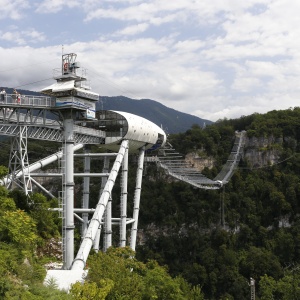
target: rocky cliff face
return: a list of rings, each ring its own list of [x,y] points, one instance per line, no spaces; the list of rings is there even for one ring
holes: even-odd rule
[[[188,154],[185,156],[185,161],[195,168],[200,172],[206,167],[210,169],[211,168],[213,167],[215,161],[214,158],[210,157],[200,157],[197,153],[193,152]]]
[[[277,138],[273,136],[263,137],[252,137],[250,138],[246,136],[245,140],[244,151],[242,158],[248,162],[251,167],[256,168],[265,166],[272,165],[278,162],[281,153],[283,149],[283,142],[295,142],[290,140],[290,138]],[[212,168],[215,161],[213,157],[201,157],[195,152],[186,155],[185,160],[192,166],[201,172],[205,167]]]
[[[250,138],[246,137],[245,142],[243,160],[247,160],[251,167],[257,168],[263,166],[272,165],[278,162],[280,154],[283,148],[283,137],[277,138],[273,136],[269,136],[267,137],[252,137]]]

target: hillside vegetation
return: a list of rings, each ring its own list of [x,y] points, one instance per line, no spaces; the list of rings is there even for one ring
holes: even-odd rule
[[[199,285],[194,287],[180,276],[173,278],[169,275],[166,268],[158,265],[156,261],[148,259],[147,263],[138,262],[134,257],[134,252],[128,248],[110,248],[105,254],[101,252],[90,256],[88,263],[89,267],[88,277],[83,286],[79,283],[73,285],[69,293],[58,290],[56,282],[50,280],[44,286],[43,281],[46,274],[45,264],[50,261],[56,260],[51,251],[46,252],[47,242],[51,237],[59,238],[59,221],[53,212],[49,212],[48,207],[57,207],[57,201],[49,201],[43,196],[37,193],[31,196],[31,205],[23,193],[15,190],[9,193],[4,187],[0,187],[0,299],[24,299],[28,300],[53,299],[73,299],[77,300],[98,299],[180,299],[204,299]]]
[[[1,186],[0,191],[0,298],[5,299],[206,299],[218,300],[250,299],[250,276],[256,280],[256,299],[300,299],[300,125],[300,107],[283,111],[272,111],[266,114],[255,114],[232,120],[221,120],[202,129],[199,125],[195,125],[185,132],[169,136],[170,143],[181,153],[197,152],[199,156],[214,157],[215,165],[202,171],[207,177],[214,178],[226,160],[232,147],[236,130],[246,130],[249,138],[274,136],[280,138],[282,144],[270,144],[258,151],[266,153],[276,147],[277,155],[276,162],[255,168],[244,158],[230,182],[220,190],[200,190],[170,178],[154,164],[146,163],[144,171],[139,224],[139,242],[134,260],[130,248],[111,249],[105,254],[92,254],[88,262],[90,270],[88,279],[84,285],[75,285],[69,294],[58,291],[54,283],[50,282],[48,287],[41,285],[45,274],[44,264],[55,258],[43,250],[51,237],[59,238],[61,225],[57,215],[48,211],[48,207],[56,207],[58,203],[39,194],[33,196],[33,204],[29,205],[25,196],[17,191],[8,192]],[[133,195],[135,180],[135,162],[130,160],[128,195]],[[99,187],[92,181],[91,198],[97,199]],[[32,143],[30,156],[37,159],[39,155]],[[111,198],[116,199],[120,198],[120,189],[116,187]],[[100,167],[95,163],[92,168]],[[0,173],[6,173],[4,168]]]
[[[300,142],[300,108],[283,111],[272,111],[266,114],[257,114],[233,120],[221,120],[203,129],[198,126],[194,126],[184,134],[171,135],[170,140],[172,145],[181,152],[199,151],[200,155],[215,156],[216,166],[203,172],[212,179],[225,161],[232,146],[235,130],[246,130],[250,137],[271,136],[282,137],[282,143],[278,149],[278,162],[272,165],[268,164],[257,169],[250,167],[247,161],[243,160],[229,183],[218,191],[209,191],[199,190],[178,181],[169,182],[163,173],[154,166],[148,168],[143,187],[141,214],[141,223],[146,240],[145,244],[140,246],[137,251],[139,259],[154,258],[161,264],[167,264],[172,275],[182,274],[190,283],[201,285],[207,299],[250,299],[249,281],[252,276],[256,281],[256,290],[258,299],[300,299],[300,176]],[[224,202],[224,214],[225,224],[222,225],[221,206]],[[269,145],[264,149],[258,149],[266,152],[275,145]]]

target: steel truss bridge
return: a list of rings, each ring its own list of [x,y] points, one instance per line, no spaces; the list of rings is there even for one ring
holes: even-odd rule
[[[88,145],[100,145],[102,149],[110,148],[107,137],[108,132],[87,127],[88,122],[81,121],[79,116],[78,122],[70,123],[70,118],[56,108],[51,97],[43,96],[24,96],[17,103],[12,95],[6,95],[5,100],[0,103],[0,135],[12,136],[9,164],[9,175],[2,182],[9,188],[19,187],[28,195],[33,191],[33,186],[36,186],[49,196],[61,198],[61,206],[56,209],[60,214],[63,221],[62,236],[63,266],[61,270],[49,270],[46,279],[52,277],[56,279],[61,289],[67,289],[76,281],[81,281],[85,274],[84,270],[89,253],[92,247],[95,251],[99,251],[100,234],[103,233],[103,243],[102,250],[106,251],[112,244],[112,225],[119,225],[119,246],[124,247],[129,242],[131,248],[135,250],[136,245],[139,210],[145,150],[145,146],[136,143],[134,139],[126,138],[119,136],[120,141],[116,151],[104,153],[90,153]],[[237,133],[234,146],[227,162],[216,178],[212,180],[207,178],[189,164],[168,144],[161,148],[156,163],[175,178],[202,189],[218,189],[230,179],[241,157],[244,141],[244,132]],[[44,140],[62,143],[62,150],[39,161],[30,164],[28,160],[27,145],[28,139]],[[133,199],[133,210],[128,218],[127,202],[128,156],[131,147],[138,156],[136,175],[136,184]],[[60,177],[62,181],[62,191],[60,195],[54,195],[38,182],[38,177],[56,177]],[[120,172],[121,176],[120,216],[112,218],[112,199],[111,194],[117,177]],[[91,177],[98,177],[101,185],[97,207],[89,208],[90,181]],[[83,177],[82,206],[78,208],[74,208],[74,177]],[[82,241],[76,257],[74,257],[74,217],[81,222],[81,229]],[[40,169],[56,161],[60,161],[61,173],[40,173]],[[90,173],[92,159],[101,159],[103,163],[102,169],[97,173]],[[80,158],[84,160],[84,173],[74,173],[74,158]],[[83,153],[79,154],[73,153],[83,148]],[[130,231],[130,237],[126,236]]]

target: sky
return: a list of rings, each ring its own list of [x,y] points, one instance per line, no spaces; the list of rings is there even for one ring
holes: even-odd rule
[[[205,119],[213,121],[236,118],[254,113],[265,113],[272,110],[288,109],[299,106],[300,94],[300,28],[299,23],[300,1],[292,0],[156,0],[149,1],[133,0],[0,0],[1,9],[0,18],[0,87],[10,87],[38,91],[54,82],[53,69],[60,68],[62,54],[76,53],[78,61],[89,77],[92,90],[103,96],[116,96],[121,95],[135,99],[151,99],[159,102],[168,107]]]

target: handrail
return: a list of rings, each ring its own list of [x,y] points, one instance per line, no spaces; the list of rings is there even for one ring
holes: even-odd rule
[[[18,106],[43,107],[55,107],[55,98],[47,96],[38,96],[30,95],[10,94],[5,94],[0,96],[0,106],[4,105],[13,106]]]
[[[227,161],[220,172],[213,180],[208,178],[195,168],[190,165],[183,159],[175,159],[171,152],[164,152],[164,156],[158,158],[158,162],[160,166],[168,171],[168,174],[175,178],[202,189],[218,189],[220,188],[229,181],[233,174],[235,169],[236,169],[242,155],[243,148],[245,141],[245,137],[246,131],[236,132],[236,136],[234,145]],[[191,177],[191,170],[193,175]],[[169,148],[164,150],[170,150]],[[176,151],[173,148],[172,151]]]

